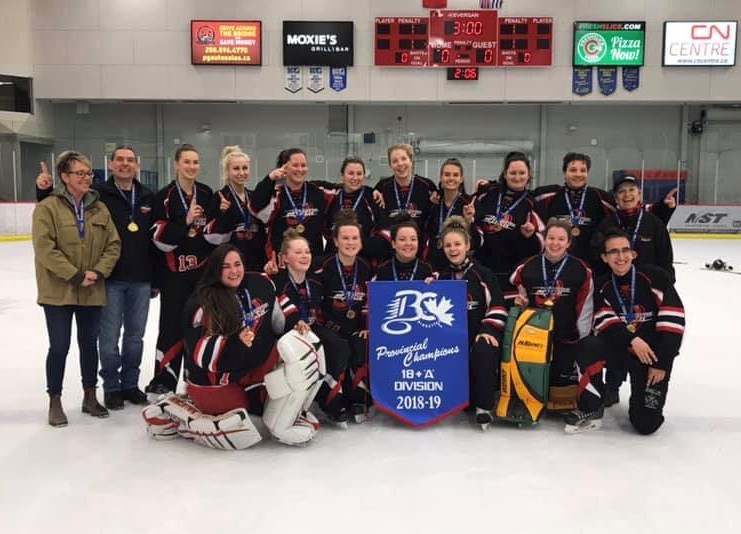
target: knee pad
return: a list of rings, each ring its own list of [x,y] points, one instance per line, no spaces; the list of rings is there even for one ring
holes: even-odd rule
[[[278,340],[277,347],[281,361],[273,372],[266,374],[265,381],[268,397],[263,415],[263,421],[272,434],[278,441],[291,445],[300,445],[308,442],[315,436],[318,429],[318,421],[308,410],[320,387],[326,368],[323,349],[317,336],[311,332],[302,335],[293,329]]]

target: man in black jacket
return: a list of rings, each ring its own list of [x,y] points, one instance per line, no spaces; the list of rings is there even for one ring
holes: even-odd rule
[[[102,311],[99,339],[100,373],[103,380],[105,406],[109,409],[115,410],[123,408],[125,400],[135,404],[146,404],[146,395],[138,388],[138,383],[143,350],[143,341],[152,290],[153,251],[149,235],[151,225],[153,193],[135,178],[140,166],[134,150],[129,146],[118,146],[111,154],[108,164],[110,176],[106,182],[92,186],[99,192],[101,200],[109,210],[121,240],[121,255],[111,275],[106,281],[107,304]],[[52,191],[52,178],[43,162],[36,182],[38,200],[45,198]],[[120,349],[118,344],[123,325],[123,337]]]

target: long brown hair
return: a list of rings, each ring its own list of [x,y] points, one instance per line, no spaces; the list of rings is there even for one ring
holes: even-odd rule
[[[241,329],[242,323],[234,291],[222,284],[221,279],[223,264],[227,255],[231,252],[236,252],[244,265],[241,253],[235,246],[224,244],[214,249],[207,261],[200,281],[196,289],[196,294],[200,303],[209,322],[207,329],[211,335],[229,335]]]

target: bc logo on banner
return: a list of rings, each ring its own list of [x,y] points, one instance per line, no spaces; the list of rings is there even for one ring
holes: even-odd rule
[[[427,284],[421,281],[399,282],[370,282],[369,287],[369,302],[374,310],[369,319],[370,338],[369,349],[369,365],[371,392],[377,408],[411,426],[428,426],[464,409],[469,403],[467,304],[466,281],[437,281]]]

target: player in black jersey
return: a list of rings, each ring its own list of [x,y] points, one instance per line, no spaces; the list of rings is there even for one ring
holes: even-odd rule
[[[325,228],[326,245],[325,250],[325,258],[337,253],[333,237],[333,228],[335,218],[340,211],[350,210],[354,213],[361,228],[362,238],[362,249],[359,254],[368,262],[379,262],[391,255],[391,249],[388,241],[379,235],[383,222],[381,210],[374,201],[373,195],[374,191],[370,187],[364,186],[366,170],[365,164],[362,159],[354,157],[348,157],[343,160],[340,170],[342,184],[329,204]]]
[[[664,420],[663,411],[674,360],[680,349],[685,325],[684,308],[668,273],[653,265],[635,265],[636,252],[632,249],[629,235],[618,229],[609,229],[605,235],[602,258],[610,269],[610,273],[597,279],[595,294],[595,331],[599,337],[604,337],[612,352],[608,366],[614,361],[626,365],[630,374],[631,392],[629,403],[629,417],[632,425],[640,434],[650,434],[658,430]]]
[[[443,248],[448,264],[440,279],[465,280],[467,284],[468,333],[471,405],[475,407],[477,423],[485,430],[494,419],[493,412],[495,401],[495,394],[499,389],[499,368],[501,361],[501,341],[507,317],[503,296],[495,277],[490,270],[471,259],[470,254],[471,246],[470,229],[466,220],[459,216],[452,216],[446,221],[442,234]]]
[[[252,196],[252,205],[259,218],[266,224],[268,232],[266,254],[269,261],[276,261],[285,230],[290,227],[294,228],[305,237],[310,246],[315,268],[320,265],[324,247],[323,238],[327,208],[335,193],[325,191],[315,184],[307,181],[308,167],[306,153],[300,148],[291,148],[282,151],[278,156],[277,167],[259,182]]]
[[[221,167],[225,186],[214,195],[210,212],[214,218],[207,224],[206,233],[212,235],[212,243],[216,240],[220,243],[231,243],[242,252],[247,270],[261,271],[267,261],[265,249],[266,241],[266,230],[262,221],[258,219],[251,204],[251,193],[246,187],[250,174],[250,158],[237,146],[227,146],[222,150]]]
[[[675,274],[673,263],[673,250],[669,233],[664,222],[652,212],[645,209],[639,184],[639,180],[634,176],[626,175],[615,182],[613,189],[616,202],[616,210],[608,217],[601,222],[592,240],[592,264],[597,275],[606,274],[609,270],[608,266],[600,259],[603,249],[604,234],[612,227],[620,228],[630,236],[631,248],[636,252],[635,265],[642,265],[650,264],[659,266],[670,274],[673,280]]]
[[[368,263],[358,256],[362,247],[361,228],[355,216],[350,210],[343,210],[337,214],[332,233],[336,254],[327,258],[318,274],[323,288],[323,304],[320,322],[324,328],[335,335],[327,337],[328,341],[325,345],[325,352],[328,356],[333,353],[349,355],[345,368],[339,368],[333,376],[337,383],[330,389],[329,400],[343,392],[353,421],[359,423],[365,420],[372,405],[368,378],[367,355],[367,283],[372,275]]]
[[[384,281],[407,280],[426,280],[434,275],[429,264],[419,259],[420,230],[416,223],[406,214],[402,214],[396,217],[395,222],[390,231],[391,242],[394,253],[393,257],[379,266],[373,280]]]
[[[591,270],[583,261],[568,253],[571,242],[571,226],[568,222],[553,218],[547,223],[544,252],[528,259],[518,267],[512,275],[511,282],[520,291],[514,302],[520,306],[530,306],[552,309],[554,325],[553,336],[553,360],[551,364],[551,386],[568,385],[575,362],[578,376],[577,409],[568,414],[565,419],[567,433],[575,433],[600,427],[604,410],[602,373],[604,366],[604,347],[601,339],[591,335],[593,319],[593,282]]]
[[[438,191],[433,182],[427,178],[415,174],[413,166],[413,148],[407,144],[394,144],[387,151],[389,165],[393,172],[393,176],[380,179],[375,188],[382,194],[385,219],[383,236],[390,242],[389,228],[398,215],[405,213],[415,222],[420,229],[425,229],[433,204],[430,197]]]
[[[212,191],[209,186],[196,181],[200,171],[200,161],[198,151],[192,145],[184,144],[176,150],[174,158],[175,180],[156,193],[153,204],[153,225],[151,231],[152,239],[156,247],[164,253],[164,260],[159,270],[160,307],[159,330],[156,346],[155,374],[146,389],[150,402],[154,402],[160,395],[176,391],[183,357],[183,326],[181,318],[183,309],[201,275],[203,266],[213,247],[204,231],[208,221],[207,210],[212,201]]]
[[[486,182],[478,189],[485,191],[478,196],[475,206],[475,225],[476,235],[473,243],[478,261],[493,271],[504,293],[505,300],[510,306],[518,292],[509,284],[509,276],[517,265],[527,258],[541,252],[543,243],[541,235],[544,229],[543,223],[534,210],[534,202],[527,187],[531,179],[530,161],[525,154],[518,152],[510,152],[505,159],[503,170],[498,181],[493,183]]]
[[[449,264],[442,249],[442,232],[445,221],[454,215],[463,216],[469,223],[473,222],[475,210],[472,197],[465,192],[463,166],[457,158],[449,158],[442,163],[440,173],[440,191],[442,195],[438,202],[432,207],[423,239],[423,251],[422,256],[436,272],[445,268]]]

